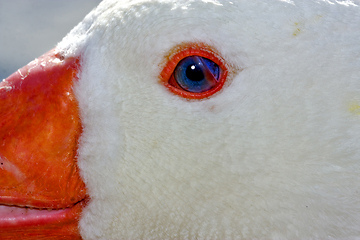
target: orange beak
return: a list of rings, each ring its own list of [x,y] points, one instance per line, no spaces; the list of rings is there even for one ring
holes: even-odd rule
[[[81,239],[78,229],[78,222],[82,209],[85,205],[86,194],[85,185],[81,179],[76,163],[78,139],[82,129],[79,114],[78,105],[72,89],[73,83],[76,79],[79,66],[79,59],[73,58],[65,59],[52,50],[17,71],[0,84],[0,239]]]

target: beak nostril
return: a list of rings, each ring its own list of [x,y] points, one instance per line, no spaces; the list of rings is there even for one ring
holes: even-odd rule
[[[65,60],[65,56],[60,53],[56,53],[55,56],[57,58],[61,61]]]

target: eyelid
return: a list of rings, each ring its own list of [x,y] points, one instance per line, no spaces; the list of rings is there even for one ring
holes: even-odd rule
[[[206,65],[205,60],[204,62],[203,58],[196,56],[197,61],[201,62],[201,64],[199,65],[201,69],[204,73],[207,78],[213,82],[217,82],[216,78],[215,77],[212,73],[209,68],[205,67]]]
[[[209,97],[219,91],[223,86],[226,80],[228,73],[228,69],[226,64],[224,60],[210,47],[206,45],[202,44],[192,43],[180,46],[173,50],[171,55],[167,57],[167,61],[165,66],[160,74],[160,82],[166,87],[173,93],[187,99],[201,99]],[[173,78],[173,73],[176,67],[180,61],[189,56],[197,56],[209,59],[215,63],[220,67],[221,71],[219,80],[217,85],[213,88],[205,92],[198,93],[190,92],[184,90],[176,87],[177,84],[171,85],[170,83],[175,80],[171,78]]]

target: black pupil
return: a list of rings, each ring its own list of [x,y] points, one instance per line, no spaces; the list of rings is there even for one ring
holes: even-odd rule
[[[186,76],[189,80],[194,81],[200,81],[204,79],[204,75],[201,69],[194,64],[193,64],[189,66],[188,66],[186,70]]]

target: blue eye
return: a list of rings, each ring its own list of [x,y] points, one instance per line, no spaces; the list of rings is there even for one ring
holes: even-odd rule
[[[210,97],[221,90],[227,79],[228,71],[228,67],[225,60],[210,46],[199,43],[189,43],[178,46],[170,52],[170,54],[165,58],[167,62],[159,75],[160,81],[166,87],[173,93],[185,99],[202,99]]]
[[[173,74],[175,80],[178,85],[183,89],[187,91],[195,93],[199,93],[207,91],[211,89],[218,84],[220,75],[220,69],[218,65],[212,61],[206,58],[198,56],[189,56],[180,61],[176,67]]]

